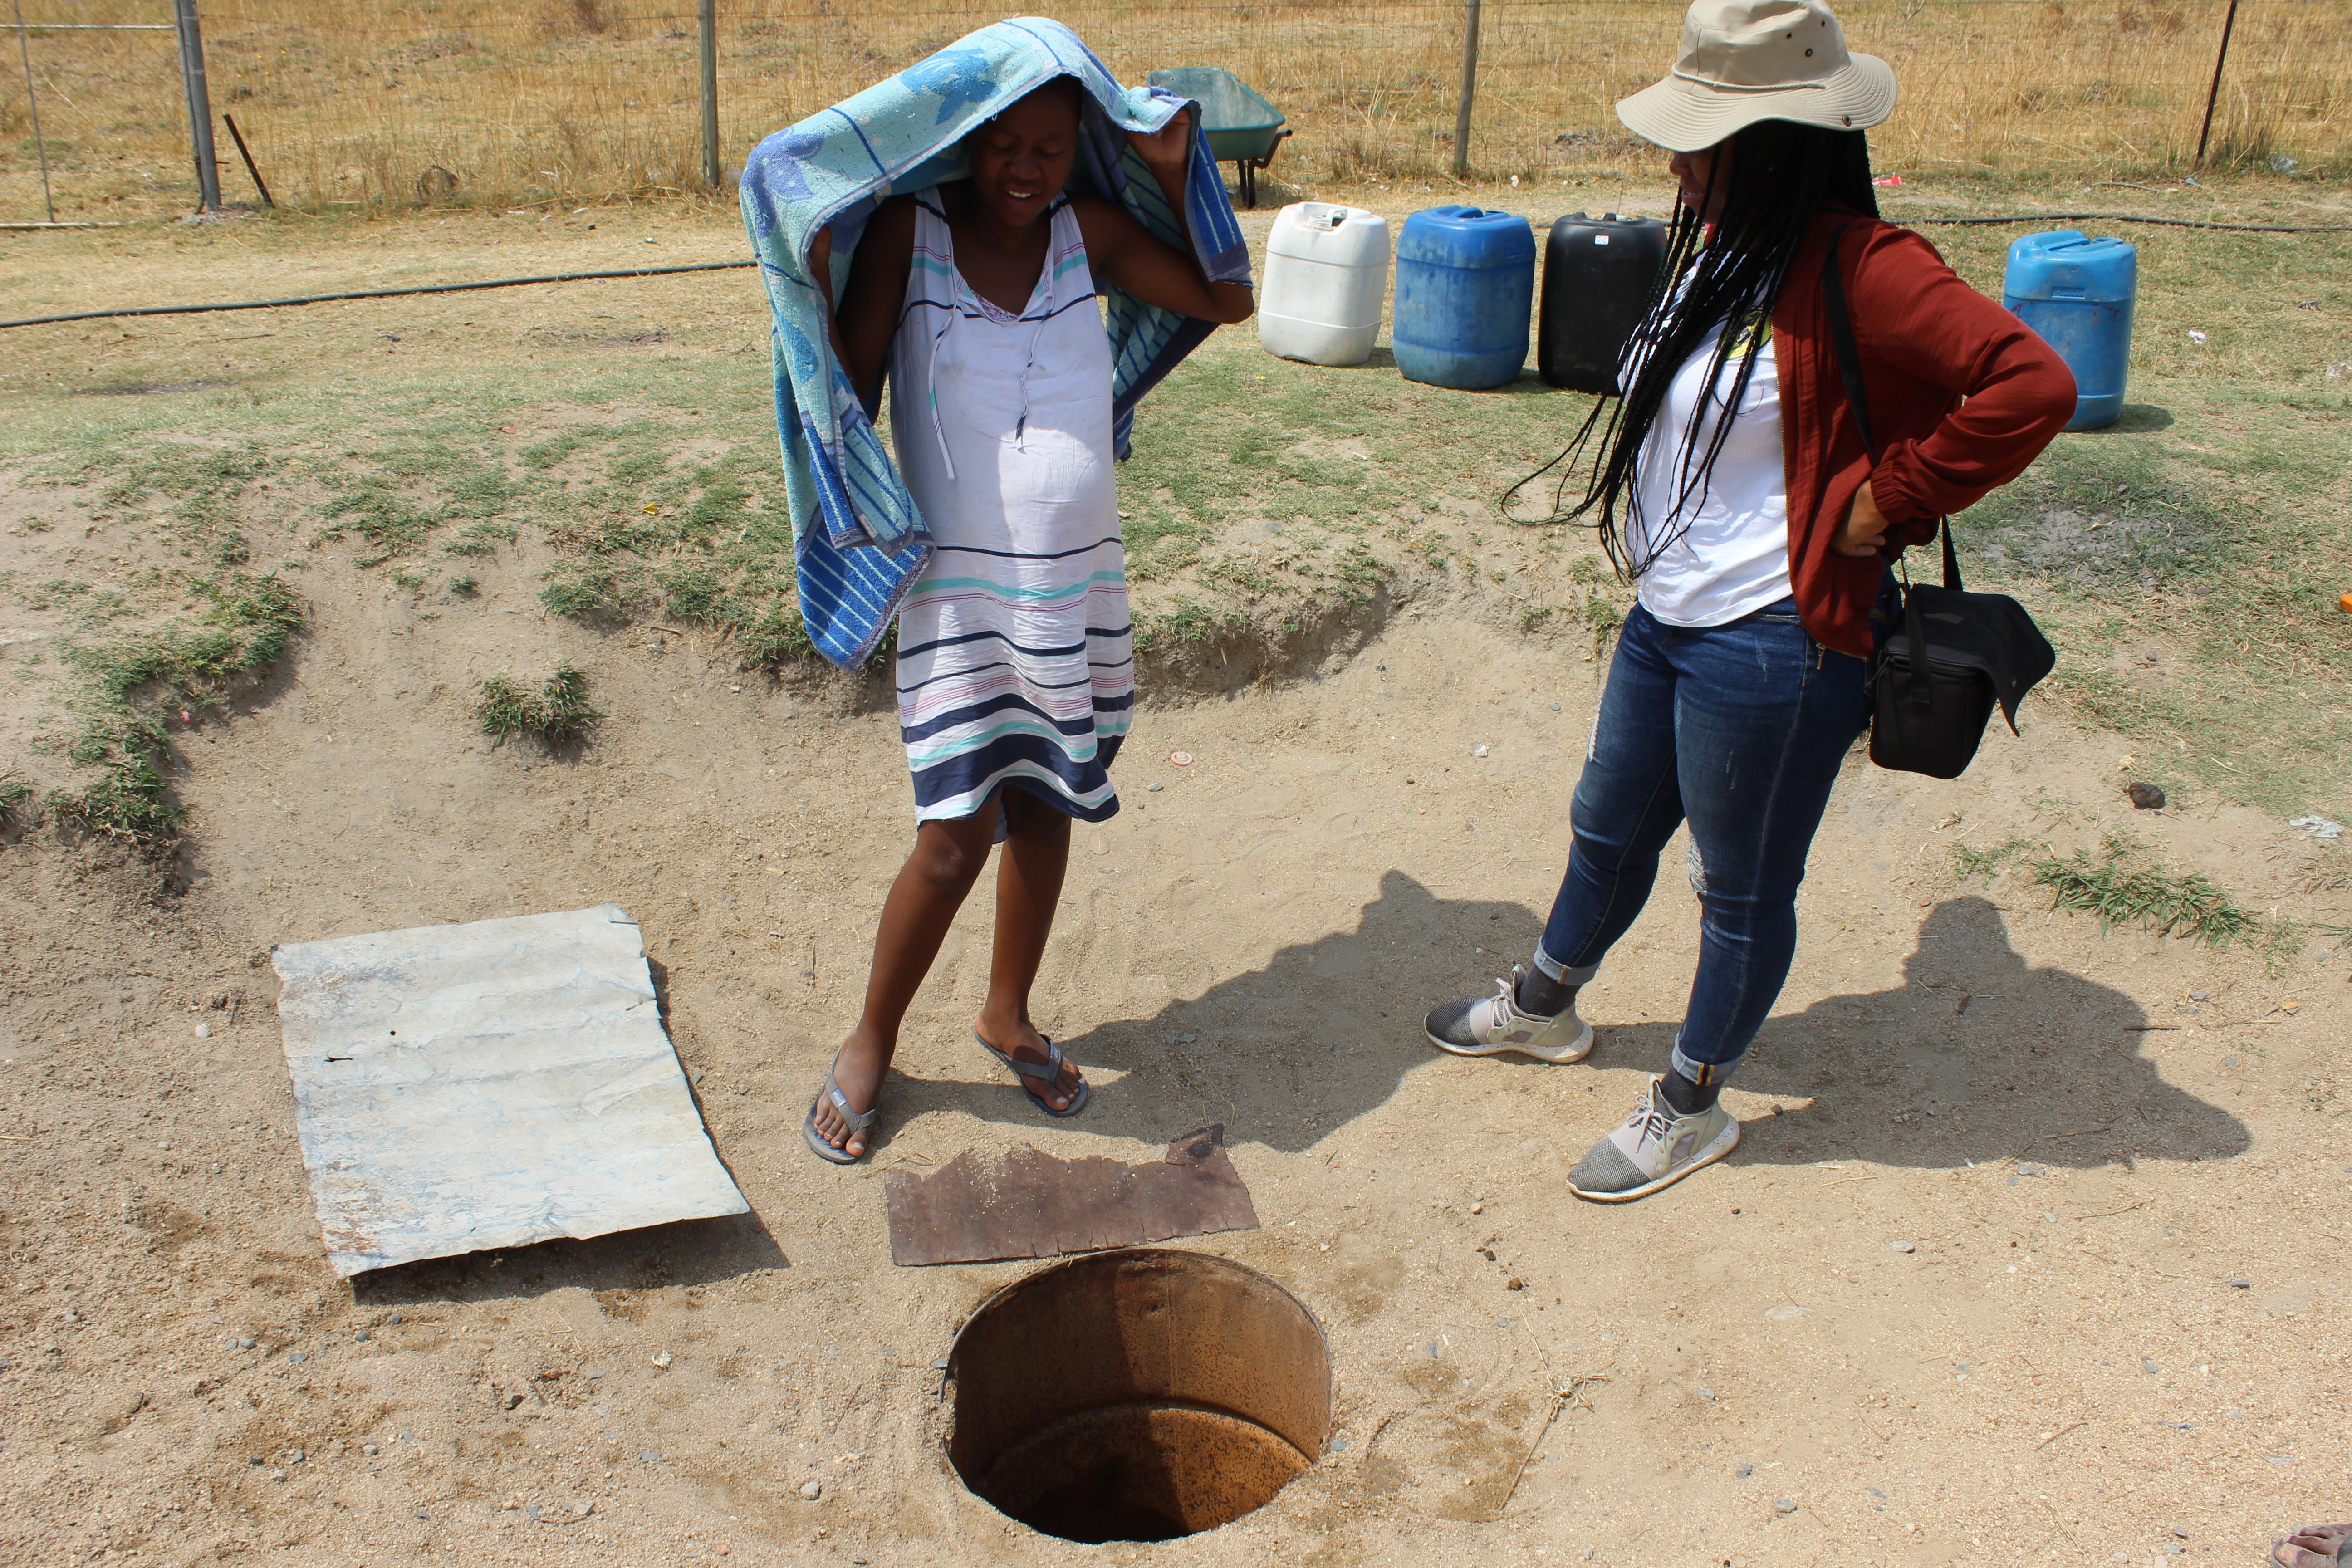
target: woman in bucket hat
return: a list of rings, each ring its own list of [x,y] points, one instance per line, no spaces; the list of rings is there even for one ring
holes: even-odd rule
[[[1580,1061],[1592,1046],[1575,998],[1645,904],[1664,844],[1686,820],[1703,914],[1697,972],[1669,1061],[1623,1123],[1594,1145],[1569,1178],[1577,1195],[1608,1203],[1643,1197],[1727,1154],[1739,1131],[1717,1097],[1775,1002],[1794,956],[1796,893],[1839,766],[1866,725],[1874,608],[1901,549],[2022,471],[2074,413],[2076,389],[2062,360],[2021,322],[1958,278],[1924,238],[1878,219],[1864,132],[1893,112],[1896,82],[1885,61],[1852,52],[1822,0],[1698,0],[1688,11],[1673,74],[1616,106],[1626,126],[1668,151],[1681,194],[1657,294],[1621,366],[1622,397],[1598,405],[1565,457],[1591,456],[1583,500],[1565,515],[1590,521],[1640,600],[1622,626],[1573,805],[1570,863],[1536,952],[1491,994],[1437,1007],[1425,1021],[1429,1042],[1448,1052]],[[1843,389],[1825,306],[1824,263],[1832,258],[1853,322],[1880,454],[1874,463]]]

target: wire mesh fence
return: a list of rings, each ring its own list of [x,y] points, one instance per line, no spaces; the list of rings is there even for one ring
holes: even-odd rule
[[[691,0],[514,0],[495,8],[449,0],[225,0],[202,11],[214,111],[233,113],[279,204],[318,209],[453,202],[511,206],[703,188],[696,11]],[[2185,166],[2194,150],[2227,0],[1847,0],[1840,11],[1853,45],[1890,58],[1904,88],[1895,118],[1873,136],[1877,162],[1891,169],[2122,176]],[[1205,0],[1081,0],[1056,9],[1125,80],[1176,65],[1223,65],[1274,101],[1296,131],[1272,174],[1295,188],[1446,181],[1451,174],[1463,5],[1328,0],[1208,4]],[[194,204],[195,187],[170,8],[163,0],[25,0],[24,75],[0,89],[0,217],[37,213],[41,198],[31,121],[37,106],[60,217],[100,217]],[[1661,75],[1674,55],[1679,14],[1655,0],[1484,0],[1471,178],[1551,183],[1647,159],[1611,113],[1612,101]],[[869,85],[1003,13],[951,5],[860,5],[834,0],[722,0],[717,12],[721,163],[731,170],[762,136]],[[2242,0],[2210,154],[2214,163],[2323,174],[2352,165],[2352,0]],[[224,140],[222,189],[252,199],[251,184]]]

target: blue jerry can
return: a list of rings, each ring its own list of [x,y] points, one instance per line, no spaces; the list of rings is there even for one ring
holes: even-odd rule
[[[2109,426],[2118,418],[2124,405],[2137,281],[2137,247],[2116,238],[2089,238],[2076,230],[2021,236],[2009,249],[2002,303],[2054,348],[2072,370],[2078,386],[2078,409],[2066,429],[2082,430]]]
[[[1465,205],[1448,205],[1415,213],[1405,221],[1397,250],[1391,347],[1399,370],[1406,379],[1460,389],[1484,389],[1505,384],[1517,377],[1528,357],[1537,251],[1532,228],[1525,216]]]

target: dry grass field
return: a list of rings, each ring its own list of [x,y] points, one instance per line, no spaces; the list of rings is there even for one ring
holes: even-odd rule
[[[692,188],[701,181],[694,10],[685,0],[523,0],[490,10],[440,0],[358,0],[328,7],[293,0],[228,0],[204,9],[213,106],[236,115],[278,200],[307,207],[551,204]],[[1875,141],[1884,165],[1904,171],[2124,180],[2185,169],[2193,154],[2224,6],[2220,0],[1855,0],[1842,9],[1852,41],[1895,61],[1906,103]],[[1253,5],[1084,0],[1056,9],[1129,80],[1173,64],[1223,64],[1281,107],[1297,132],[1276,171],[1296,184],[1438,179],[1450,168],[1463,11],[1461,5],[1303,0]],[[1672,7],[1620,1],[1486,0],[1472,173],[1480,183],[1551,183],[1638,156],[1609,107],[1668,65],[1675,37]],[[172,33],[34,27],[26,40],[61,216],[125,216],[186,205],[194,185]],[[721,142],[730,164],[764,135],[873,82],[1003,13],[953,5],[856,5],[827,0],[729,0],[720,6]],[[2211,161],[2313,176],[2343,170],[2352,151],[2352,11],[2343,0],[2263,0],[2238,18]],[[22,75],[0,79],[0,217],[38,217],[39,177]],[[131,0],[26,0],[28,22],[153,24],[169,10]],[[252,198],[232,145],[221,137],[224,191]]]

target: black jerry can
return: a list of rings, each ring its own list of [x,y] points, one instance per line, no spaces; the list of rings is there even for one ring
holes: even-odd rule
[[[1665,254],[1666,229],[1663,221],[1649,217],[1621,217],[1611,212],[1595,220],[1580,211],[1559,218],[1551,226],[1545,254],[1537,359],[1540,378],[1551,386],[1601,395],[1617,394],[1616,372],[1627,342],[1643,318]]]

